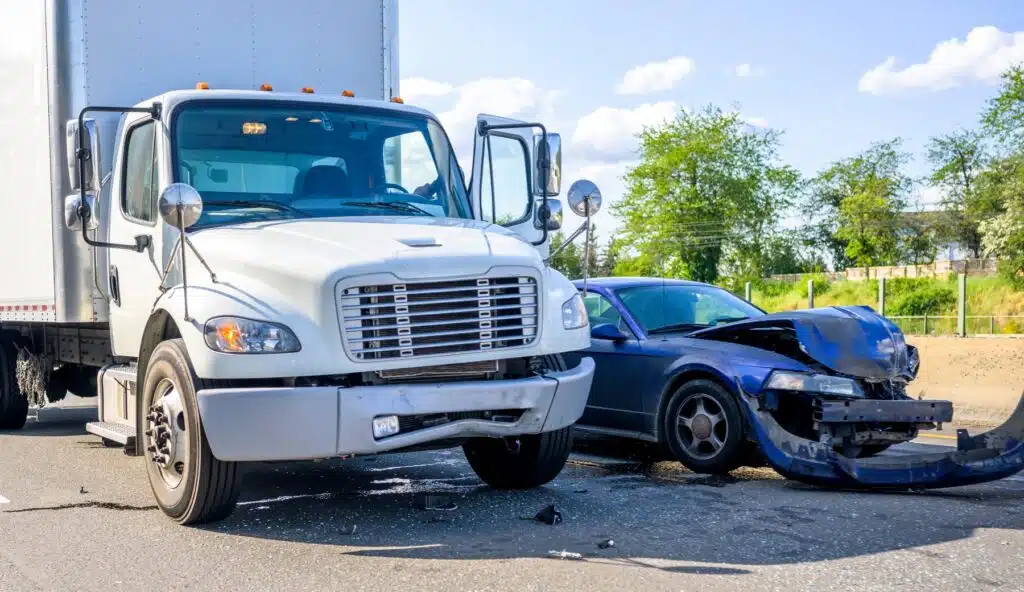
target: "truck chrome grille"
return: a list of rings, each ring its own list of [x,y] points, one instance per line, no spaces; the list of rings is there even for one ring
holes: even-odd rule
[[[511,276],[449,281],[416,282],[348,287],[339,293],[339,302],[345,347],[350,357],[356,361],[386,360],[412,358],[527,346],[535,341],[538,330],[538,286],[535,278]]]

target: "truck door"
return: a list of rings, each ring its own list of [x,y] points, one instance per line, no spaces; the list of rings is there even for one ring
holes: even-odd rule
[[[474,136],[473,166],[470,184],[471,199],[475,218],[507,227],[532,243],[536,243],[544,237],[544,230],[537,227],[537,207],[542,199],[534,196],[534,137],[536,128],[526,127],[488,131],[486,135],[479,134],[479,122],[483,121],[490,125],[525,124],[521,121],[489,115],[479,115],[477,130]],[[546,257],[550,240],[536,246]]]
[[[108,205],[109,240],[116,243],[133,244],[137,235],[150,235],[152,243],[149,249],[141,253],[128,250],[110,249],[108,253],[109,268],[106,274],[107,288],[110,300],[109,315],[113,353],[118,356],[137,357],[145,326],[159,292],[163,244],[157,208],[157,201],[162,184],[159,164],[162,151],[162,126],[147,114],[128,113],[125,117],[119,146],[116,151],[112,171],[110,201]]]

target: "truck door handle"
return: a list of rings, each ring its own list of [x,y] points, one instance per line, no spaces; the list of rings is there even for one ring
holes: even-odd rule
[[[111,299],[116,306],[120,307],[121,303],[119,287],[119,276],[117,266],[110,266],[109,279],[109,287]]]

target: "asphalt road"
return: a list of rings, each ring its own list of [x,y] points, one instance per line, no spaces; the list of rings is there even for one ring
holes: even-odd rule
[[[621,448],[589,445],[551,486],[532,492],[508,493],[489,490],[471,472],[459,451],[407,454],[335,462],[265,465],[248,474],[242,500],[230,519],[207,528],[175,526],[154,507],[141,460],[104,446],[82,429],[91,409],[46,409],[21,432],[0,434],[0,590],[398,590],[787,590],[1024,590],[1024,478],[944,491],[875,494],[828,491],[788,482],[767,469],[746,469],[725,480],[692,475],[672,462],[642,463],[592,454],[622,454]],[[420,492],[444,494],[454,509],[422,511],[413,504]],[[554,526],[527,519],[548,504],[554,504],[564,520]],[[547,558],[549,550],[581,553],[581,560]],[[599,550],[598,543],[610,537],[615,547]]]

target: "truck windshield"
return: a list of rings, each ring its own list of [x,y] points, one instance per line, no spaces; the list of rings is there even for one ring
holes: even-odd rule
[[[173,145],[176,181],[189,183],[202,194],[205,211],[194,228],[258,221],[313,217],[390,216],[470,217],[467,195],[458,164],[442,128],[431,118],[388,110],[300,104],[241,102],[237,104],[198,104],[185,106],[174,120]]]

